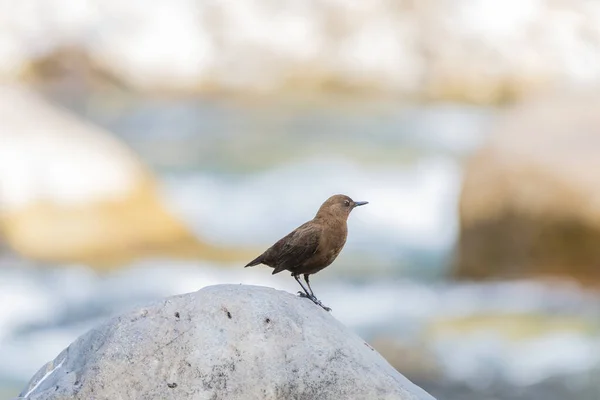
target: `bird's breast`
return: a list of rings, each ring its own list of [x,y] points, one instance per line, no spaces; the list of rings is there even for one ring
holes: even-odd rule
[[[341,251],[342,249],[341,245],[339,248],[333,249],[329,251],[326,258],[329,263],[333,262],[337,257]]]
[[[331,229],[326,230],[323,236],[323,240],[322,247],[324,253],[323,255],[327,262],[330,263],[338,256],[345,244],[347,237],[347,230],[345,224],[340,226],[336,226]]]

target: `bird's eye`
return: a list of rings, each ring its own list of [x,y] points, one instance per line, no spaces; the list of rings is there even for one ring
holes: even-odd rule
[[[351,206],[350,205],[350,201],[349,200],[345,200],[344,205],[347,207]]]

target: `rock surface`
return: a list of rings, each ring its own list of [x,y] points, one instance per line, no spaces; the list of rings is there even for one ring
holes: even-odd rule
[[[220,285],[204,288],[198,292],[172,297],[113,319],[82,336],[38,372],[19,396],[23,399],[183,399],[361,399],[434,400],[431,396],[401,375],[365,342],[312,302],[287,293],[264,287],[233,285]]]
[[[525,104],[510,112],[492,135],[488,143],[467,165],[460,203],[460,216],[461,226],[458,261],[454,272],[456,276],[473,278],[554,275],[575,277],[586,283],[600,283],[600,116],[600,99],[596,97],[568,98],[549,100]]]
[[[153,177],[132,152],[109,133],[49,104],[40,97],[22,87],[0,86],[0,212],[0,228],[7,244],[22,255],[35,259],[57,261],[83,261],[96,262],[110,256],[128,258],[146,254],[151,249],[157,253],[193,249],[199,253],[206,248],[163,204],[157,192]]]
[[[557,86],[600,85],[600,4],[590,1],[516,0],[501,2],[486,0],[443,1],[439,0],[342,2],[335,0],[300,2],[288,0],[275,3],[266,0],[238,3],[232,8],[228,3],[198,0],[162,1],[149,8],[145,1],[89,0],[73,6],[71,0],[22,0],[18,8],[8,1],[0,2],[0,78],[14,79],[36,73],[36,61],[54,59],[53,66],[63,66],[65,50],[76,54],[101,76],[106,74],[140,90],[198,91],[217,90],[265,93],[276,91],[321,91],[345,89],[482,102],[501,101]]]

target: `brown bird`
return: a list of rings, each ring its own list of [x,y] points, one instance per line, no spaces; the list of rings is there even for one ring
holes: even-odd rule
[[[365,201],[354,202],[349,196],[339,194],[331,197],[324,202],[313,219],[305,223],[281,239],[259,256],[247,264],[246,267],[262,264],[274,268],[272,275],[287,269],[300,285],[305,293],[297,292],[303,297],[309,298],[316,304],[328,311],[332,309],[323,305],[316,297],[310,285],[309,276],[318,272],[330,265],[336,258],[344,246],[347,236],[347,220],[351,211],[355,208],[369,203]],[[309,290],[302,283],[299,276],[303,275]]]

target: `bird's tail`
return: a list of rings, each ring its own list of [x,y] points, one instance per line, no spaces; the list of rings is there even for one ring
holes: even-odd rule
[[[261,264],[263,261],[263,254],[262,254],[256,258],[248,263],[244,268],[249,267],[255,266]]]

